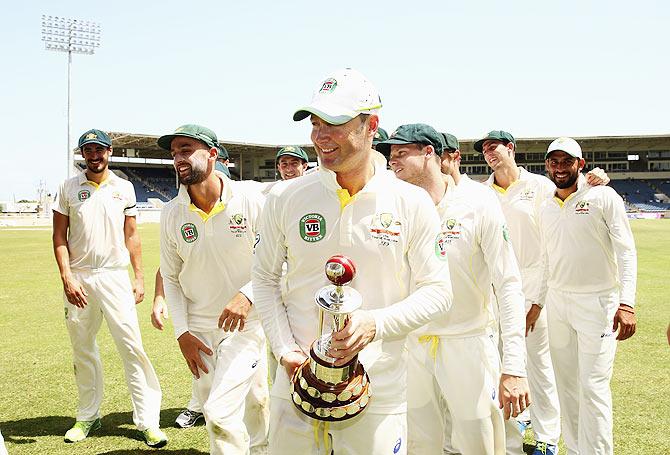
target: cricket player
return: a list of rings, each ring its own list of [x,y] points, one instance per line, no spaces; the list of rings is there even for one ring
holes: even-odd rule
[[[167,438],[159,428],[161,392],[157,376],[143,348],[135,306],[144,299],[144,289],[140,239],[136,226],[136,196],[131,183],[116,176],[107,166],[113,151],[110,136],[94,128],[81,135],[77,144],[86,163],[85,171],[63,182],[59,190],[53,217],[53,247],[64,289],[66,326],[72,343],[76,382],[79,396],[76,424],[65,434],[65,442],[79,442],[86,438],[90,431],[100,428],[100,408],[103,396],[102,366],[95,338],[104,316],[123,363],[133,408],[133,420],[146,444],[152,447],[161,447],[167,444]],[[126,269],[131,263],[135,278],[132,285]]]
[[[541,288],[539,301],[543,301],[545,290],[549,329],[549,344],[555,369],[561,408],[563,437],[569,454],[613,455],[611,380],[617,340],[625,340],[633,335],[636,327],[635,304],[637,265],[636,249],[622,198],[609,186],[589,186],[581,172],[585,164],[579,144],[573,138],[561,137],[552,142],[547,149],[545,163],[548,176],[556,186],[554,197],[543,202],[539,212],[539,223],[546,266],[546,285]]]
[[[255,419],[256,429],[245,425],[245,401],[259,369],[266,376],[265,340],[260,323],[252,306],[253,296],[249,280],[254,245],[258,228],[257,221],[263,205],[262,185],[255,182],[233,182],[222,173],[214,171],[218,151],[216,134],[209,129],[198,125],[184,125],[171,134],[160,137],[157,145],[171,152],[180,184],[179,195],[165,206],[161,215],[161,274],[177,340],[188,366],[196,380],[197,399],[202,406],[210,441],[210,449],[213,454],[246,454],[258,431],[263,441],[267,430],[267,392],[254,411],[259,417]]]
[[[283,368],[278,369],[271,393],[271,423],[269,450],[271,454],[354,453],[358,454],[407,453],[406,404],[406,354],[404,347],[407,334],[449,310],[452,295],[447,260],[437,249],[439,219],[434,205],[424,190],[401,181],[386,171],[386,159],[370,147],[379,123],[380,97],[371,82],[354,69],[343,69],[332,73],[319,84],[309,105],[296,111],[293,118],[297,121],[309,118],[312,125],[311,139],[320,160],[320,170],[297,179],[279,183],[270,191],[264,208],[252,275],[256,304],[273,351]],[[373,397],[364,412],[348,421],[328,423],[310,419],[295,409],[289,398],[289,378],[305,360],[318,331],[318,311],[314,299],[315,292],[328,282],[324,273],[324,264],[334,253],[351,257],[358,272],[351,285],[363,295],[363,309],[355,312],[342,330],[335,333],[328,355],[338,359],[337,364],[344,364],[358,354],[370,378]],[[283,261],[287,263],[286,283],[280,287]]]
[[[307,169],[309,159],[307,154],[300,146],[286,146],[279,150],[276,155],[276,164],[277,170],[282,180],[289,180],[303,175]]]
[[[485,183],[493,189],[499,200],[509,229],[510,237],[521,272],[523,291],[525,297],[526,327],[527,372],[533,404],[528,408],[537,443],[534,455],[546,454],[555,455],[560,435],[560,413],[553,366],[549,350],[547,316],[542,310],[542,303],[539,298],[542,276],[542,249],[537,219],[537,210],[542,201],[552,196],[555,186],[548,178],[529,172],[515,163],[516,142],[511,133],[496,129],[474,143],[474,149],[482,154],[493,172]],[[522,455],[523,436],[514,428],[510,429],[508,424],[507,439],[508,455]],[[608,183],[609,179],[601,173],[591,173],[587,176],[592,184]]]
[[[424,188],[436,205],[441,219],[440,250],[448,258],[454,296],[452,309],[411,334],[408,343],[409,355],[408,378],[408,428],[410,453],[420,454],[443,453],[446,413],[452,430],[446,439],[464,455],[505,454],[505,435],[503,419],[518,415],[531,403],[525,376],[524,305],[520,275],[499,202],[485,186],[460,173],[460,152],[450,139],[448,147],[442,134],[426,124],[410,124],[399,127],[389,139],[378,144],[377,150],[388,156],[391,169],[398,178]],[[503,343],[502,373],[496,340],[493,336],[497,324],[493,307],[498,301]]]

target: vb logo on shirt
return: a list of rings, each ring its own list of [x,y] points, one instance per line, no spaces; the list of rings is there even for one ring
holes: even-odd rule
[[[82,202],[90,198],[91,193],[90,190],[84,189],[85,190],[80,190],[78,193],[78,198],[80,202]]]
[[[183,238],[185,242],[189,243],[193,243],[198,237],[198,233],[195,225],[191,223],[185,223],[181,228],[181,233]]]
[[[312,213],[304,216],[300,219],[299,225],[300,235],[303,240],[309,242],[318,242],[324,238],[326,231],[326,224],[324,218],[319,214]]]

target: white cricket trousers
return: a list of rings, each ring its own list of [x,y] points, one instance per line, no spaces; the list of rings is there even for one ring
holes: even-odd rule
[[[80,282],[88,294],[87,299],[88,303],[83,309],[72,305],[65,299],[65,319],[72,346],[76,382],[79,398],[77,420],[90,421],[100,417],[100,409],[103,397],[103,372],[96,337],[104,317],[123,363],[127,386],[130,393],[133,410],[133,422],[140,431],[150,428],[158,428],[161,402],[161,391],[157,376],[146,353],[143,349],[135,302],[129,277],[126,268],[116,270],[82,271],[72,271],[73,277]]]
[[[251,444],[265,442],[269,423],[268,414],[267,363],[265,347],[265,338],[261,326],[257,324],[244,330],[231,333],[218,330],[207,332],[191,332],[214,352],[213,357],[200,353],[209,373],[200,372],[200,378],[195,381],[196,395],[203,408],[210,444],[210,454],[224,455],[248,454]]]
[[[1,432],[0,433],[0,455],[8,455]]]
[[[505,436],[503,415],[498,406],[498,391],[500,375],[500,363],[496,341],[487,334],[462,338],[409,336],[408,341],[408,374],[407,381],[409,454],[442,454],[445,438],[445,413],[449,413],[452,429],[450,442],[453,449],[464,455],[505,455]]]
[[[613,319],[619,304],[619,293],[615,290],[597,294],[578,294],[549,289],[546,299],[548,315],[550,350],[556,376],[561,410],[562,432],[569,455],[613,455],[613,421],[610,383],[616,349],[616,335],[613,331]]]
[[[268,455],[340,455],[374,455],[378,454],[407,455],[407,430],[405,413],[391,414],[373,414],[367,410],[349,420],[338,422],[325,422],[312,419],[297,410],[291,401],[272,396],[270,410],[270,429]],[[370,387],[374,398],[374,383]],[[282,366],[278,373],[285,374]]]

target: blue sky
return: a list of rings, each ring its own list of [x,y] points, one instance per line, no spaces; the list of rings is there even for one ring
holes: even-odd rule
[[[88,128],[163,135],[183,123],[198,123],[212,127],[222,139],[273,144],[309,142],[308,122],[296,123],[291,120],[292,111],[306,101],[327,72],[347,66],[360,70],[376,84],[382,96],[381,126],[390,131],[402,123],[424,122],[463,138],[477,138],[492,129],[509,129],[516,137],[652,134],[670,134],[670,74],[670,2],[664,1],[420,1],[409,2],[217,1],[125,1],[104,2],[63,0],[59,2],[32,1],[3,8],[4,25],[0,30],[0,111],[3,141],[0,150],[0,200],[34,198],[41,179],[53,191],[65,176],[67,54],[44,51],[39,24],[42,13],[96,21],[102,24],[102,44],[94,56],[73,56],[72,141]]]

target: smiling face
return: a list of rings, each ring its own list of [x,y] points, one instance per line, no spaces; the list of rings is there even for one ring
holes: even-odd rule
[[[203,142],[189,137],[177,136],[172,140],[170,151],[174,160],[173,163],[175,169],[180,183],[186,185],[191,185],[203,182],[213,170],[218,152],[216,148],[210,148]]]
[[[88,170],[93,173],[98,174],[102,173],[107,169],[109,158],[112,153],[111,147],[106,147],[100,144],[92,143],[84,145],[81,150],[84,159]]]
[[[392,170],[398,178],[407,182],[418,185],[426,178],[428,165],[435,157],[432,146],[420,144],[393,144],[390,149],[389,164]]]
[[[378,117],[374,115],[361,115],[342,125],[331,125],[315,115],[310,116],[312,127],[311,138],[322,166],[337,173],[354,173],[359,169],[363,169],[364,165],[370,158],[372,140],[378,124]]]
[[[287,155],[283,155],[279,157],[277,164],[277,169],[281,176],[282,180],[287,180],[298,177],[303,175],[307,168],[307,163],[301,159],[293,156]]]
[[[506,144],[499,140],[486,140],[482,146],[482,152],[487,163],[494,171],[498,168],[503,167],[515,167],[516,165],[514,159],[514,147],[513,143],[509,142]]]
[[[545,159],[545,164],[548,176],[558,189],[566,189],[575,186],[579,174],[585,163],[583,159],[576,158],[562,151],[554,151]]]

